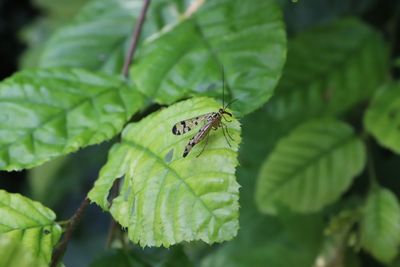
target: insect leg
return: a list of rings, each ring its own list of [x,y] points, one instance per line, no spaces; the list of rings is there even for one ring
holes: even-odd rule
[[[227,125],[226,125],[222,123],[221,122],[222,127],[225,127],[226,132],[229,138],[233,141],[234,141],[234,139],[230,134],[228,130],[228,129]]]
[[[221,128],[224,136],[229,146],[231,147],[231,145],[228,139],[226,134],[225,133],[224,124],[220,123]]]
[[[228,120],[225,116],[222,116],[225,121],[228,122],[232,122],[232,120]]]
[[[198,155],[195,157],[198,157],[202,154],[205,149],[206,145],[207,146],[209,138],[209,135],[207,135],[205,142],[205,143],[202,149]]]

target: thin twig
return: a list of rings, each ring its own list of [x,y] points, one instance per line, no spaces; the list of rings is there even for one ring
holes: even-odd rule
[[[128,53],[125,59],[124,64],[122,71],[122,73],[127,79],[129,71],[129,67],[134,56],[137,46],[140,35],[143,25],[148,8],[151,0],[144,0],[144,3],[139,17],[135,27],[132,33],[132,38]]]
[[[69,224],[68,225],[65,233],[62,240],[58,245],[53,252],[52,258],[50,266],[52,267],[56,267],[64,255],[68,245],[68,243],[72,236],[72,234],[76,226],[80,221],[83,214],[85,210],[90,203],[89,199],[86,197],[82,202],[79,207],[74,214],[69,220]]]

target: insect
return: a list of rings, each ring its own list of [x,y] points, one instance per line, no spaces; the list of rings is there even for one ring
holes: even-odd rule
[[[225,138],[229,146],[231,146],[228,137],[233,141],[233,139],[229,133],[228,128],[223,122],[222,119],[228,122],[232,122],[224,116],[225,115],[232,117],[232,114],[226,110],[236,99],[230,102],[225,106],[224,102],[224,90],[225,86],[224,77],[224,73],[222,70],[223,92],[223,106],[216,112],[212,112],[181,121],[175,124],[172,129],[172,133],[175,135],[179,135],[184,134],[190,131],[197,126],[203,122],[205,122],[198,132],[191,138],[185,148],[183,153],[183,157],[186,157],[194,146],[199,143],[206,138],[206,142],[201,151],[197,156],[197,157],[201,155],[208,143],[209,135],[211,129],[218,130],[216,129],[221,128]]]

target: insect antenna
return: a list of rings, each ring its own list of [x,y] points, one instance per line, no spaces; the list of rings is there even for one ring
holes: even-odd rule
[[[227,108],[237,100],[239,99],[234,99],[231,101],[227,103],[229,104],[225,105],[225,75],[224,66],[222,65],[221,64],[222,76],[223,93],[222,98],[223,110],[225,110]]]
[[[224,99],[225,83],[225,74],[223,65],[221,65],[222,73],[222,77],[223,93],[222,97],[223,105],[222,104],[223,108],[225,104],[223,103],[225,103]]]
[[[225,110],[227,108],[236,101],[239,99],[236,98],[231,101],[229,102],[228,103],[226,106],[225,105],[223,109]]]

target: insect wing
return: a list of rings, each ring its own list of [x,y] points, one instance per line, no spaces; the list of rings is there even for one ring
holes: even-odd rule
[[[185,148],[183,155],[183,157],[186,157],[193,147],[197,144],[204,139],[204,137],[208,134],[212,127],[212,122],[210,121],[202,127],[200,129],[189,141]]]
[[[185,133],[191,130],[204,120],[208,118],[212,113],[213,112],[209,113],[208,113],[198,116],[185,120],[179,122],[174,125],[172,129],[172,133],[175,135],[180,135]]]

